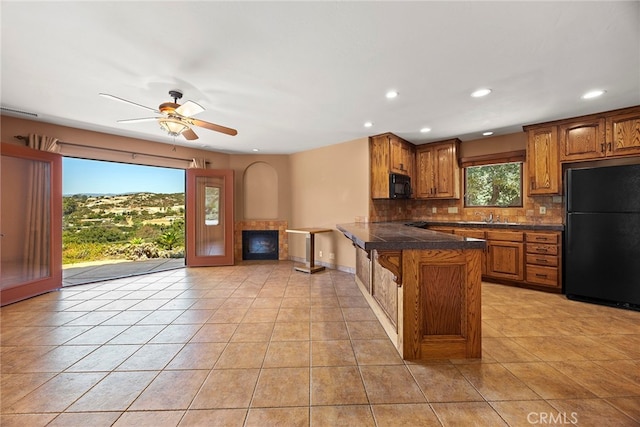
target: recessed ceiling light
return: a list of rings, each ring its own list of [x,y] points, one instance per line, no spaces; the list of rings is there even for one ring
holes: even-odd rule
[[[592,90],[582,95],[582,99],[591,99],[596,98],[604,94],[607,91],[601,90]]]
[[[391,99],[395,98],[400,94],[397,91],[393,90],[386,92],[386,98]]]
[[[254,152],[258,152],[261,151],[257,148],[253,148],[252,151]]]
[[[426,133],[431,131],[431,128],[425,127],[423,128],[421,128],[420,131],[422,133]]]
[[[482,135],[485,136],[489,136],[493,135],[493,132],[491,131],[486,131],[488,132],[483,132]]]
[[[364,125],[364,127],[369,128],[373,126],[373,122],[372,122],[368,121],[370,122],[365,122]]]
[[[487,88],[483,88],[477,90],[472,93],[471,94],[472,97],[483,97],[487,95],[492,92],[492,90]]]

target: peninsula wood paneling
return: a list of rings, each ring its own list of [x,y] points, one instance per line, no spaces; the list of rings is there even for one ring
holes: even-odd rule
[[[396,276],[390,271],[383,267],[379,264],[377,251],[374,252],[373,274],[371,288],[373,297],[379,305],[397,332],[398,320],[398,285],[395,281]]]

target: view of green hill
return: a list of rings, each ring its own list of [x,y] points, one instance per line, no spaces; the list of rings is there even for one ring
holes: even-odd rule
[[[63,264],[110,259],[139,259],[163,257],[184,257],[184,193],[161,194],[157,193],[135,193],[116,195],[72,195],[63,197]]]

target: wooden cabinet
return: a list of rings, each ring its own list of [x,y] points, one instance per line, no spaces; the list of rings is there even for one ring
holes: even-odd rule
[[[548,126],[528,130],[527,151],[527,166],[529,182],[529,195],[547,195],[560,194],[561,190],[561,168],[558,158],[557,126]]]
[[[486,265],[486,275],[490,277],[520,281],[524,280],[524,233],[512,231],[492,231],[486,231],[487,246]]]
[[[417,177],[415,188],[416,198],[422,198],[453,199],[458,199],[460,192],[460,170],[458,160],[458,155],[460,140],[454,139],[435,143],[431,143],[420,146],[416,149]]]
[[[526,246],[526,281],[531,284],[554,288],[560,290],[561,288],[561,269],[562,265],[561,260],[562,248],[561,250],[562,241],[560,232],[525,232]]]
[[[485,230],[464,228],[457,228],[453,230],[453,234],[460,235],[466,237],[479,239],[486,240],[486,234]],[[483,277],[487,272],[487,259],[486,255],[488,251],[486,249],[482,252],[481,261],[482,261],[481,266],[481,270]]]
[[[414,180],[415,146],[391,133],[387,133],[370,137],[370,176],[371,198],[376,199],[389,199],[389,173],[396,173],[410,176],[413,182]]]
[[[605,119],[600,117],[595,117],[590,119],[586,119],[560,125],[559,130],[560,161],[577,161],[589,159],[597,159],[605,156],[607,152],[607,148],[605,142]]]
[[[606,118],[606,135],[607,153],[614,156],[635,155],[640,155],[640,107],[628,112],[614,115]]]

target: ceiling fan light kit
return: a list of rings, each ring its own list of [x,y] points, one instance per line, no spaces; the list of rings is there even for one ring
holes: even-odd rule
[[[162,115],[159,117],[152,117],[133,119],[119,120],[118,123],[132,123],[153,120],[157,120],[161,129],[165,131],[169,136],[176,137],[180,135],[184,136],[188,140],[194,140],[199,138],[189,126],[194,125],[233,136],[237,134],[236,130],[212,123],[192,118],[191,117],[206,110],[203,107],[192,101],[187,101],[181,105],[176,102],[184,96],[180,90],[170,90],[169,94],[173,99],[174,102],[167,102],[160,104],[157,110],[122,98],[110,94],[100,93],[99,95],[103,97],[147,109]]]

